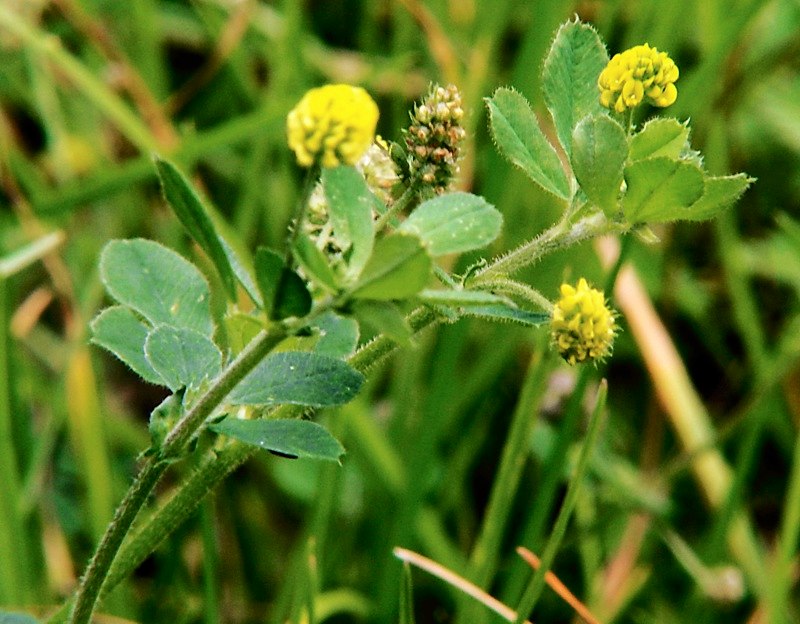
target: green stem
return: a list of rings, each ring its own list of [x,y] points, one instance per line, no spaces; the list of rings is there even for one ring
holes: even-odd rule
[[[525,243],[483,268],[478,270],[469,281],[481,283],[500,276],[510,274],[534,263],[549,253],[571,246],[602,234],[621,230],[623,226],[609,222],[603,213],[595,213],[578,221],[571,226],[564,222],[560,222],[531,240]]]
[[[798,547],[800,543],[800,435],[795,443],[793,460],[785,499],[784,510],[780,528],[778,544],[776,548],[776,557],[773,587],[773,599],[771,603],[772,607],[768,621],[776,624],[785,622],[789,616],[790,600],[793,581],[792,562],[797,555]]]
[[[152,489],[167,468],[169,458],[177,457],[196,431],[239,381],[245,377],[277,343],[286,336],[282,327],[279,331],[269,333],[263,330],[212,383],[210,387],[181,419],[167,436],[158,454],[147,461],[126,494],[89,564],[77,591],[74,608],[69,619],[70,624],[87,624],[90,620],[105,580],[122,543],[138,513],[144,505]]]
[[[477,285],[480,290],[486,290],[496,293],[500,293],[515,296],[524,299],[537,306],[546,312],[551,313],[553,309],[553,303],[537,290],[524,283],[509,279],[503,278],[482,281]]]
[[[214,506],[211,499],[204,499],[200,512],[200,516],[202,531],[203,553],[203,587],[204,593],[203,618],[205,624],[220,624],[220,612],[219,597],[217,589],[217,543],[214,522]]]
[[[597,438],[607,395],[607,384],[604,379],[600,386],[598,395],[586,438],[582,447],[575,472],[569,483],[564,502],[560,510],[552,532],[543,552],[539,569],[534,573],[517,607],[517,614],[514,624],[523,624],[532,612],[540,596],[545,584],[545,576],[551,567],[564,536],[566,532],[567,526],[576,502],[588,464],[588,460]]]
[[[381,231],[389,222],[392,218],[406,209],[416,197],[417,191],[417,181],[413,179],[401,196],[389,207],[385,213],[378,218],[375,227],[376,232]]]
[[[14,426],[11,405],[11,374],[6,301],[7,280],[0,274],[0,482],[2,482],[4,503],[0,506],[0,560],[8,563],[0,566],[0,604],[24,604],[27,600],[27,588],[30,579],[26,565],[25,533],[23,518],[20,509],[20,478],[16,450],[14,446]],[[21,569],[15,566],[22,565]],[[13,566],[10,562],[16,562]]]
[[[120,551],[108,573],[108,577],[101,589],[104,596],[135,570],[138,565],[157,548],[160,543],[194,511],[202,500],[218,483],[255,453],[257,449],[243,443],[233,441],[221,452],[207,456],[197,469],[178,489],[175,495],[144,524],[141,529],[128,540]],[[365,372],[398,347],[390,338],[380,337],[363,346],[348,362],[360,372]],[[436,321],[435,314],[426,308],[419,308],[408,316],[407,321],[413,332],[419,332]],[[59,624],[64,621],[69,608],[68,603],[47,619],[48,624]]]
[[[113,121],[124,135],[145,154],[157,149],[158,145],[147,127],[127,106],[116,94],[109,89],[79,61],[65,50],[58,38],[52,35],[46,35],[32,28],[7,5],[0,4],[0,25],[18,37],[33,51],[52,62],[88,98]]]
[[[506,441],[502,453],[499,466],[479,535],[473,548],[469,563],[473,582],[482,587],[487,588],[494,574],[498,555],[514,499],[528,454],[529,441],[538,416],[537,406],[545,377],[543,373],[545,359],[542,349],[537,349],[533,355],[524,381],[520,398],[516,406]]]

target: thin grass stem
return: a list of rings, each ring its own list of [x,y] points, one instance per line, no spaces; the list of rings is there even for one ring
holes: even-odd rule
[[[551,567],[564,536],[581,487],[588,464],[588,460],[597,439],[604,411],[607,393],[607,383],[604,379],[600,385],[596,402],[589,424],[589,428],[581,449],[575,471],[570,480],[565,498],[543,552],[540,565],[531,578],[519,603],[514,624],[522,624],[532,612],[541,594],[546,582],[545,576]]]

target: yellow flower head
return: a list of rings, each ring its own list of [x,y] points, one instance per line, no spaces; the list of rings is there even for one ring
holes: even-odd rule
[[[679,76],[679,71],[673,60],[665,52],[661,52],[645,43],[617,54],[611,59],[598,78],[598,87],[600,91],[600,101],[603,106],[614,109],[619,113],[639,105],[645,99],[655,106],[666,107],[675,102],[677,95],[677,90],[674,84]]]
[[[562,357],[571,365],[589,360],[600,360],[610,354],[616,331],[615,314],[607,305],[602,291],[590,288],[585,278],[581,278],[576,286],[562,284],[560,288],[561,298],[555,303],[551,321],[551,333],[552,341]]]
[[[287,134],[289,147],[295,152],[299,164],[307,168],[317,161],[324,167],[333,167],[343,164],[354,165],[372,143],[379,114],[377,105],[363,88],[337,83],[309,90],[287,116]]]

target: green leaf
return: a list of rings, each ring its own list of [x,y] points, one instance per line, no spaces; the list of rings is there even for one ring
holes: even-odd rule
[[[151,330],[145,343],[145,355],[150,365],[164,380],[169,388],[174,391],[184,387],[196,388],[206,379],[213,379],[221,372],[222,356],[218,348],[210,339],[196,331],[184,328],[177,328],[163,325]]]
[[[401,582],[400,597],[399,624],[416,624],[414,613],[413,578],[411,571],[410,565],[407,561],[403,561],[403,570]]]
[[[94,319],[91,324],[93,336],[92,341],[115,355],[146,381],[153,384],[162,386],[166,384],[145,358],[144,346],[150,328],[141,321],[129,308],[121,306],[113,306],[101,311]]]
[[[233,354],[238,354],[264,327],[264,322],[260,319],[248,314],[240,312],[233,312],[225,316],[223,321],[227,340],[227,345]]]
[[[481,197],[468,193],[454,192],[427,200],[418,206],[400,227],[399,231],[416,235],[421,239],[433,257],[452,253],[459,253],[484,247],[493,241],[499,233],[502,225],[502,215],[491,205]]]
[[[588,115],[596,115],[607,114],[599,101],[597,81],[599,75],[608,62],[609,58],[605,48],[597,33],[591,26],[582,23],[577,20],[564,23],[558,30],[544,63],[542,75],[542,84],[545,103],[553,118],[557,135],[568,156],[572,155],[574,137],[573,132],[578,122]]]
[[[177,424],[185,412],[183,401],[185,397],[184,392],[179,392],[169,395],[157,406],[151,411],[148,426],[152,445],[154,449],[161,449],[165,440],[169,433]]]
[[[656,118],[647,122],[641,130],[630,139],[630,160],[635,161],[653,157],[662,156],[672,159],[678,159],[688,144],[689,129],[688,124],[683,124],[672,118]]]
[[[427,289],[422,291],[418,295],[419,299],[426,304],[437,305],[460,306],[482,306],[494,304],[511,304],[507,298],[485,291],[461,290],[439,290]]]
[[[572,151],[571,163],[576,177],[588,199],[610,216],[618,212],[618,199],[623,178],[623,170],[627,157],[628,145],[625,131],[620,124],[608,116],[600,114],[587,116],[578,123],[572,135]]]
[[[329,213],[337,238],[343,241],[345,249],[349,248],[348,263],[349,275],[354,278],[358,276],[369,258],[373,247],[374,235],[372,208],[375,198],[367,186],[363,177],[354,167],[340,166],[341,167],[323,169],[322,183],[328,203]]]
[[[215,432],[231,437],[248,444],[291,458],[305,458],[338,462],[345,451],[341,445],[323,426],[311,421],[295,419],[246,420],[228,417],[207,427]]]
[[[213,222],[221,244],[236,277],[254,303],[260,307],[262,303],[256,283],[253,259],[249,247],[244,243],[239,234],[212,206],[207,206],[209,216]]]
[[[389,300],[406,298],[415,295],[428,283],[432,269],[432,261],[418,237],[402,233],[395,233],[382,238],[377,242],[357,284],[352,293],[353,297],[364,299]]]
[[[270,355],[257,365],[232,391],[225,400],[229,403],[236,405],[266,405],[293,404],[317,407],[340,405],[349,401],[357,394],[364,380],[363,375],[341,360],[320,354],[304,352],[278,352]]]
[[[10,612],[4,611],[0,611],[0,624],[39,624],[39,620],[27,614]]]
[[[394,303],[387,301],[373,301],[357,302],[353,307],[353,312],[358,319],[372,328],[379,333],[382,333],[399,344],[405,346],[409,344],[412,335],[412,331],[400,309]]]
[[[321,286],[332,292],[337,292],[339,289],[339,279],[329,264],[327,259],[310,238],[302,233],[298,233],[293,251],[296,259],[307,275]]]
[[[631,223],[661,222],[674,220],[681,217],[691,205],[704,194],[704,175],[698,166],[692,163],[674,160],[664,157],[657,157],[632,163],[625,168],[625,179],[627,183],[627,190],[622,200],[622,206],[626,219]]]
[[[706,176],[704,194],[683,212],[677,214],[676,219],[696,221],[711,219],[728,208],[741,196],[754,180],[745,174],[741,173],[735,175],[714,177]]]
[[[111,240],[103,249],[100,260],[100,276],[108,292],[114,299],[138,312],[155,326],[163,324],[181,328],[193,329],[207,336],[212,336],[214,329],[209,303],[209,287],[199,270],[192,264],[175,252],[155,242],[143,239]]]
[[[509,321],[518,323],[527,326],[535,327],[550,322],[551,314],[527,311],[507,304],[491,304],[493,305],[463,307],[462,311],[465,315],[478,317],[486,320],[507,322]]]
[[[270,319],[279,320],[289,317],[303,317],[310,311],[312,302],[311,296],[304,281],[292,270],[285,265],[284,258],[275,252],[263,247],[259,247],[256,252],[255,259],[256,278],[262,295],[264,309]]]
[[[510,162],[521,169],[528,177],[547,191],[565,200],[570,197],[570,186],[560,160],[555,150],[545,137],[540,128],[535,114],[525,98],[517,92],[508,88],[499,88],[492,97],[485,99],[489,114],[490,130],[500,153]]]
[[[359,329],[357,320],[341,316],[329,311],[320,316],[314,321],[314,325],[319,331],[320,335],[314,349],[316,353],[338,358],[344,358],[355,352],[359,337]]]
[[[236,278],[221,239],[203,203],[187,178],[170,162],[156,155],[155,163],[165,198],[190,235],[209,256],[217,270],[231,300],[236,301]]]

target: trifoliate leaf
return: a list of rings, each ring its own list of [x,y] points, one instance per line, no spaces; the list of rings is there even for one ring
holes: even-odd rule
[[[557,135],[568,156],[572,154],[573,131],[580,120],[591,114],[603,114],[603,108],[600,104],[597,86],[597,78],[609,60],[606,50],[596,31],[590,26],[576,20],[567,22],[560,27],[548,53],[543,66],[542,83],[545,103],[553,118]]]
[[[295,272],[285,265],[284,258],[275,252],[261,246],[256,252],[255,259],[256,277],[262,296],[264,310],[269,318],[273,320],[279,320],[289,317],[303,317],[311,310],[312,299],[305,283]]]
[[[236,439],[240,441],[286,457],[338,461],[345,451],[341,444],[322,426],[312,421],[293,419],[267,419],[249,420],[227,417],[221,421],[208,425],[210,430]]]
[[[672,221],[687,213],[687,209],[703,195],[705,186],[703,173],[697,165],[687,162],[674,160],[664,157],[657,157],[634,162],[625,168],[625,179],[627,183],[627,190],[622,200],[622,206],[625,217],[631,224]]]
[[[146,381],[150,383],[162,386],[166,384],[145,358],[144,346],[150,327],[143,323],[129,308],[121,306],[113,306],[101,311],[91,323],[92,335],[92,342],[106,349],[115,355]]]
[[[192,329],[210,337],[214,329],[209,303],[210,294],[208,285],[199,270],[191,263],[175,252],[155,242],[143,239],[111,240],[103,249],[100,259],[100,276],[110,295],[119,302],[138,312],[154,326],[162,324],[180,328]]]
[[[560,160],[554,148],[547,140],[541,130],[535,114],[526,99],[516,91],[506,88],[499,88],[492,97],[485,99],[489,114],[490,130],[500,153],[510,162],[521,169],[528,177],[547,191],[563,199],[570,198],[570,186]]]
[[[428,283],[432,269],[432,261],[419,238],[406,233],[395,233],[387,236],[376,243],[372,255],[363,270],[361,276],[352,293],[353,297],[363,299],[390,300],[402,299],[415,295]]]
[[[364,380],[363,375],[339,359],[320,354],[304,352],[278,352],[268,356],[253,369],[232,391],[225,400],[233,405],[267,405],[292,404],[319,407],[338,405],[348,402],[356,395]]]
[[[683,124],[672,118],[656,118],[647,122],[641,130],[630,139],[630,160],[635,161],[653,157],[662,156],[674,159],[678,159],[688,144],[689,128],[687,124]]]
[[[337,239],[341,240],[345,249],[350,249],[347,259],[349,276],[354,278],[358,276],[370,256],[373,247],[374,233],[372,210],[375,198],[367,186],[363,177],[354,167],[340,166],[341,167],[323,169],[322,182],[330,216]]]
[[[625,131],[618,122],[604,114],[596,114],[585,117],[578,123],[572,135],[572,154],[571,163],[576,177],[588,199],[610,217],[618,212],[618,199],[623,178],[623,170],[628,154],[628,145]]]
[[[178,328],[167,326],[158,326],[150,332],[145,343],[145,357],[151,366],[173,391],[183,388],[198,388],[203,381],[212,379],[221,373],[222,354],[210,339],[196,331],[184,328]]]
[[[325,256],[309,237],[298,232],[293,251],[295,258],[303,270],[305,274],[319,285],[332,292],[337,292],[339,289],[339,278],[329,264]]]
[[[460,253],[484,247],[494,240],[499,233],[502,225],[502,215],[491,205],[481,197],[464,192],[453,192],[430,199],[418,206],[400,227],[399,231],[414,234],[422,240],[430,254],[434,257],[452,253]]]

